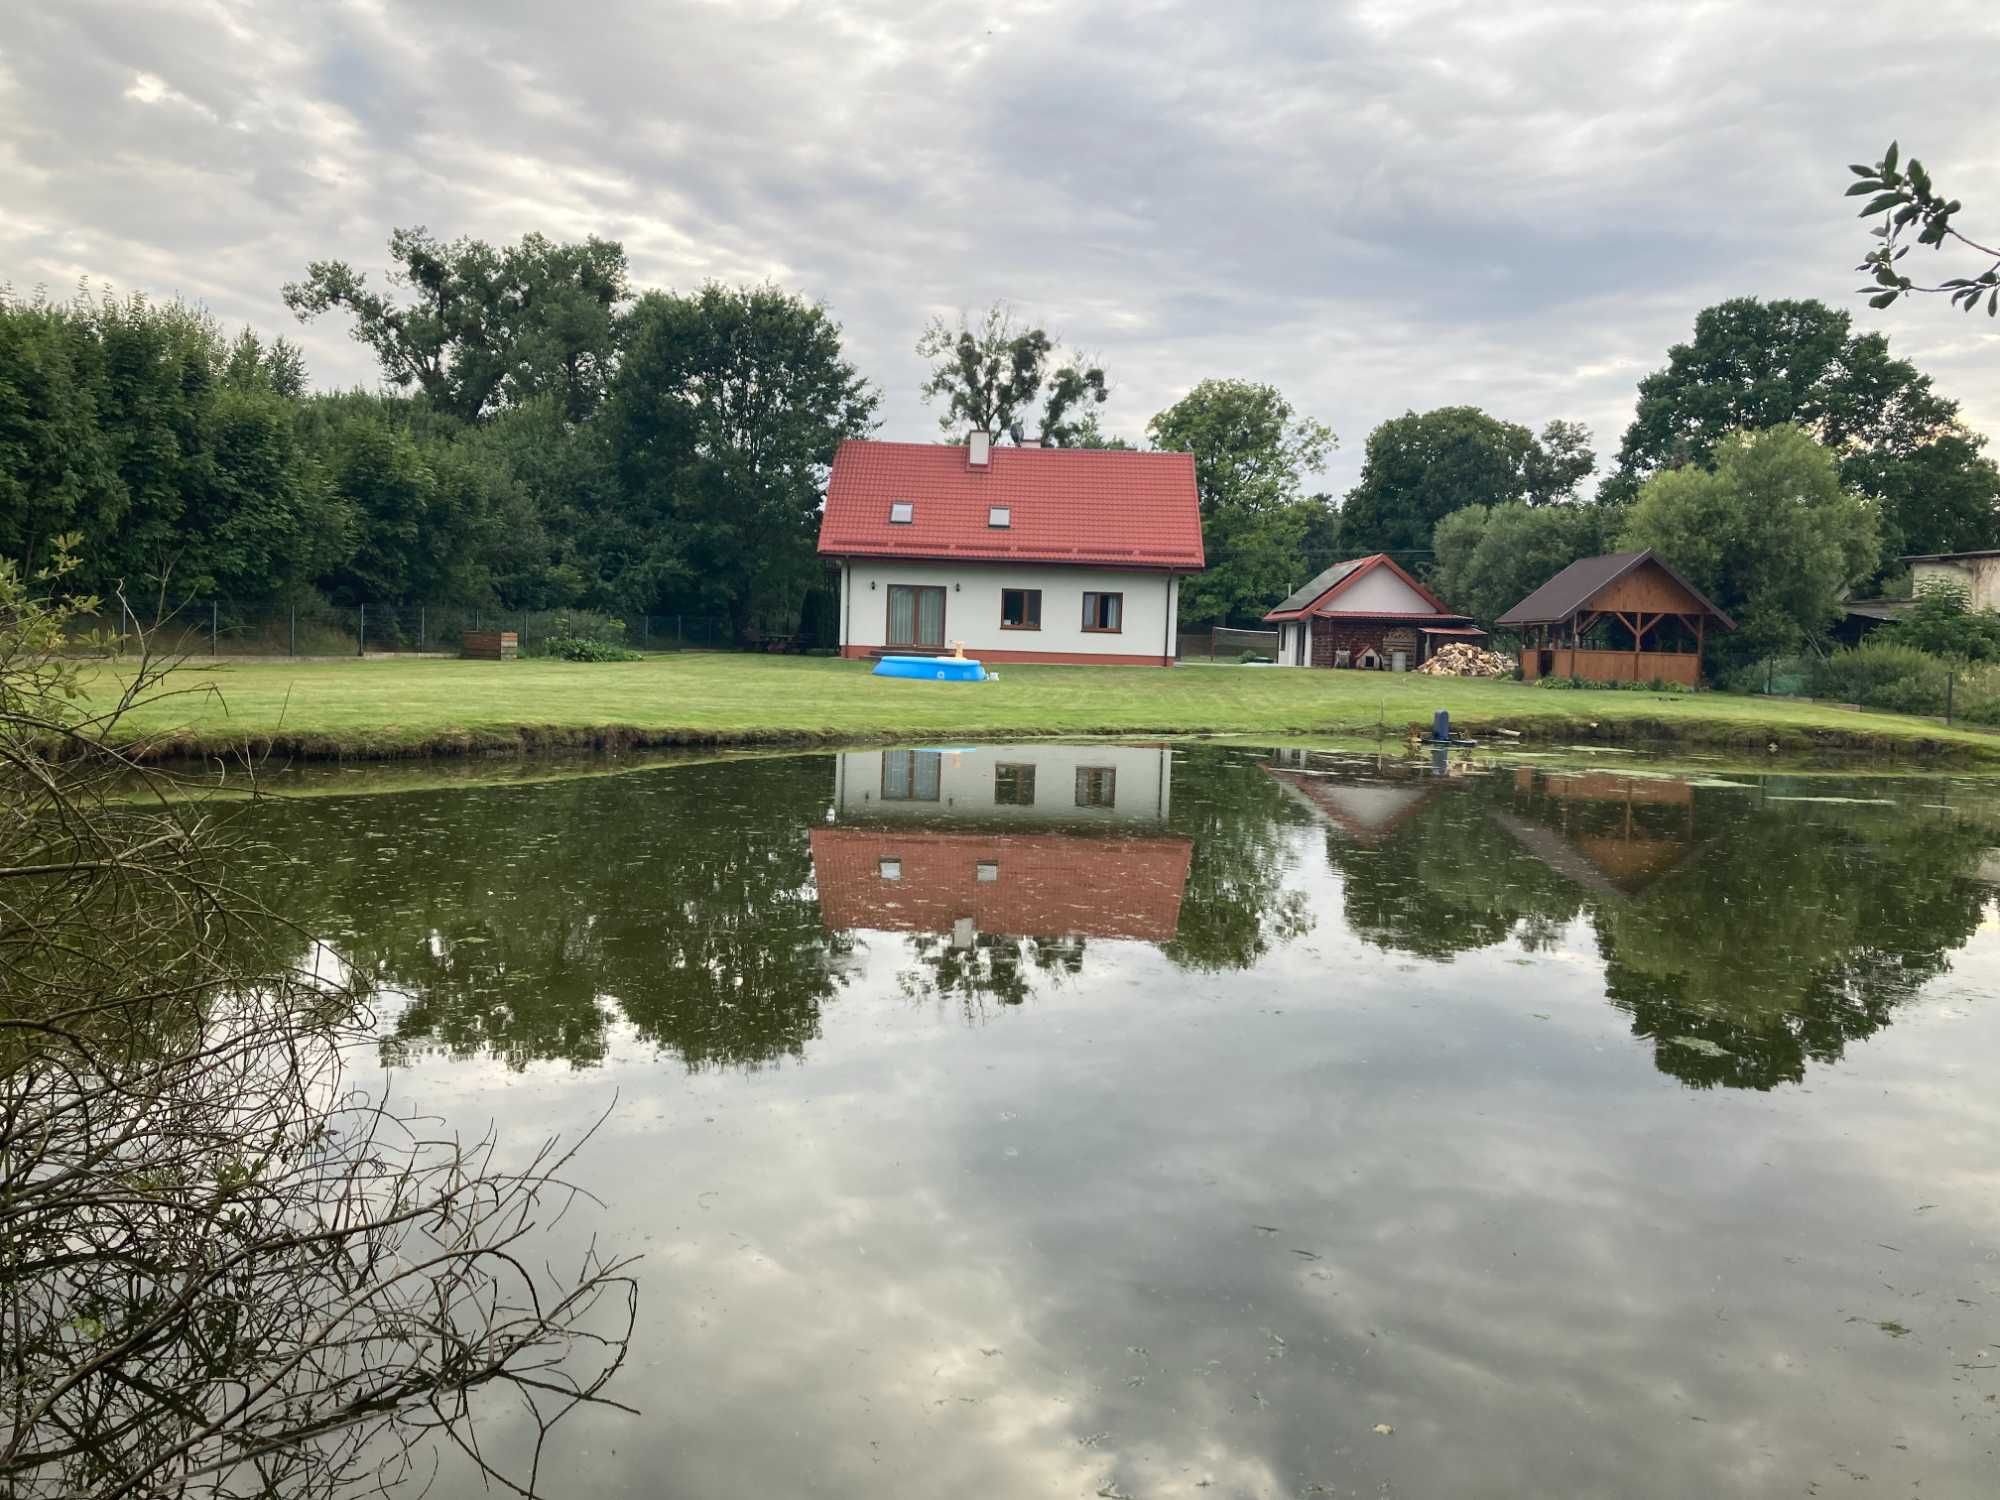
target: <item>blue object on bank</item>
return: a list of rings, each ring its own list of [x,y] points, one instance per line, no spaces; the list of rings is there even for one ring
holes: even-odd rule
[[[987,676],[980,661],[971,658],[891,655],[880,658],[872,675],[950,681],[984,681]]]
[[[1449,710],[1439,709],[1434,714],[1433,741],[1442,744],[1448,744],[1451,740]]]

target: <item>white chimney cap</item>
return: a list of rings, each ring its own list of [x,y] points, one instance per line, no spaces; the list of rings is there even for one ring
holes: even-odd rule
[[[970,435],[968,447],[968,464],[974,467],[988,466],[990,453],[990,436],[981,430]]]

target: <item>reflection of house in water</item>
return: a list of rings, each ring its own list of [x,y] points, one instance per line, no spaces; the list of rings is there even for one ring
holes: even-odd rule
[[[1433,776],[1383,768],[1370,771],[1368,780],[1357,780],[1353,769],[1335,770],[1314,763],[1326,759],[1306,750],[1279,750],[1265,770],[1293,798],[1355,842],[1366,845],[1382,842],[1435,795],[1442,784]]]
[[[1191,840],[1166,832],[1172,752],[1162,747],[1018,747],[961,751],[915,750],[850,752],[837,756],[834,822],[810,833],[823,922],[830,928],[949,934],[956,946],[969,947],[978,933],[1040,938],[1081,936],[1166,942],[1175,934],[1192,852]]]
[[[1694,847],[1694,788],[1685,781],[1633,777],[1607,772],[1554,772],[1522,766],[1515,771],[1513,807],[1492,812],[1495,821],[1543,863],[1595,895],[1613,900],[1634,897],[1687,857]]]

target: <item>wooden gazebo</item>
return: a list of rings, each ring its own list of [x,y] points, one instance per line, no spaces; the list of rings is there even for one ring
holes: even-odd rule
[[[1524,680],[1554,677],[1606,682],[1659,680],[1694,687],[1700,680],[1702,651],[1709,621],[1732,632],[1736,623],[1649,549],[1581,559],[1564,569],[1495,621],[1497,626],[1521,631],[1524,641],[1521,659]]]

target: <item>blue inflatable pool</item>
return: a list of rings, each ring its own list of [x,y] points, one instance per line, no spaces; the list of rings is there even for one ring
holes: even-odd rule
[[[984,681],[987,675],[979,661],[971,658],[891,655],[880,658],[872,675],[950,681]]]

